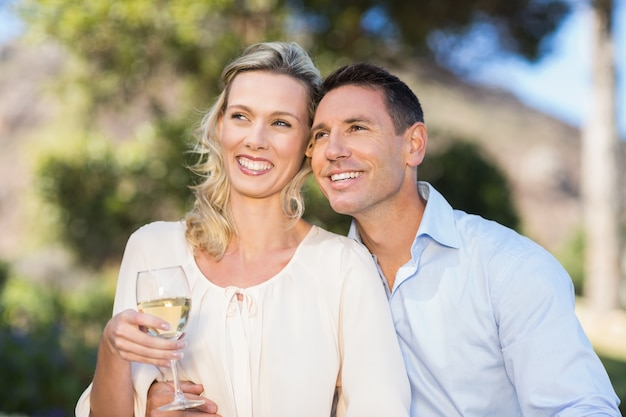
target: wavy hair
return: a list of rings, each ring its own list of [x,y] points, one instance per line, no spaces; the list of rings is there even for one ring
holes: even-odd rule
[[[194,150],[199,159],[190,169],[201,177],[201,182],[191,187],[195,196],[194,207],[185,217],[186,227],[186,239],[193,248],[204,250],[218,259],[222,258],[228,245],[237,232],[229,201],[230,193],[230,184],[225,169],[218,129],[218,123],[225,111],[231,84],[238,74],[249,71],[263,71],[290,76],[297,80],[305,87],[308,94],[308,106],[309,126],[311,126],[315,111],[321,92],[322,79],[320,73],[305,50],[293,42],[265,42],[252,45],[245,49],[243,53],[224,68],[221,77],[224,88],[214,103],[203,118],[199,130],[199,139]],[[293,226],[304,214],[304,202],[301,190],[306,179],[311,172],[310,159],[303,155],[302,166],[296,175],[281,191],[281,203],[283,211],[289,220],[288,226]]]

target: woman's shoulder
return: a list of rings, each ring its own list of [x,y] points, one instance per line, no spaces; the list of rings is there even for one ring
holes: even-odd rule
[[[345,252],[355,252],[361,256],[365,255],[369,257],[370,253],[364,245],[354,239],[335,233],[314,225],[311,230],[305,242],[310,246],[323,249],[323,252],[332,252],[343,253],[345,256]]]
[[[348,238],[348,237],[325,229],[317,225],[313,225],[307,239],[312,242],[318,243],[323,242],[332,244],[343,245],[352,245],[353,239]]]
[[[176,235],[183,233],[186,229],[184,222],[180,221],[156,221],[144,225],[138,228],[133,234],[134,236],[149,237],[159,236]]]
[[[143,259],[149,259],[153,262],[158,263],[170,263],[176,261],[180,263],[180,259],[186,259],[190,252],[190,248],[186,240],[185,233],[186,227],[184,222],[174,222],[158,221],[141,226],[132,234],[128,240],[125,251],[125,257],[139,257]]]
[[[183,221],[158,221],[146,224],[140,227],[132,233],[129,239],[129,243],[136,242],[143,244],[155,244],[159,245],[175,243],[180,243],[185,241],[185,233],[186,227]]]

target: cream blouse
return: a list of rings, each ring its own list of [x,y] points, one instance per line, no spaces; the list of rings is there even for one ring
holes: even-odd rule
[[[186,226],[181,222],[156,222],[140,228],[129,239],[120,269],[113,313],[136,308],[135,283],[137,271],[181,264],[188,277],[192,294],[190,318],[184,336],[188,343],[184,357],[178,364],[181,379],[204,385],[204,396],[218,404],[218,414],[224,417],[326,417],[330,416],[336,385],[338,389],[337,416],[365,417],[384,416],[402,417],[409,415],[410,389],[383,287],[370,253],[357,242],[313,226],[287,265],[271,279],[250,288],[219,287],[208,280],[200,271],[184,235]],[[169,370],[133,362],[133,379],[135,391],[135,416],[145,416],[146,392],[154,380],[169,380]],[[89,417],[90,385],[80,398],[76,408],[76,417]]]

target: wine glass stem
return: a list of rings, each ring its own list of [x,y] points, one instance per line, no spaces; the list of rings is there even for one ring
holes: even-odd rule
[[[185,397],[181,387],[181,385],[178,374],[177,365],[177,359],[171,359],[171,369],[174,386],[175,394],[174,402],[181,402],[185,401]]]

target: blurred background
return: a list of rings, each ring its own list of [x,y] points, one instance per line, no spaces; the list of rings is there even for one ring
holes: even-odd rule
[[[573,279],[577,295],[577,314],[607,369],[618,395],[626,402],[626,300],[624,235],[626,104],[626,9],[625,0],[524,0],[468,2],[460,0],[220,0],[0,0],[0,416],[71,416],[78,397],[91,380],[101,331],[111,313],[116,274],[127,237],[140,225],[155,220],[180,219],[191,204],[188,187],[194,180],[186,169],[186,157],[200,113],[209,106],[219,90],[219,74],[226,63],[250,43],[266,40],[295,40],[308,50],[324,76],[340,65],[360,59],[383,65],[408,82],[422,102],[430,135],[429,150],[419,176],[438,187],[456,207],[504,223],[542,244],[562,262]],[[333,214],[312,180],[306,186],[308,220],[343,234],[350,219]]]

